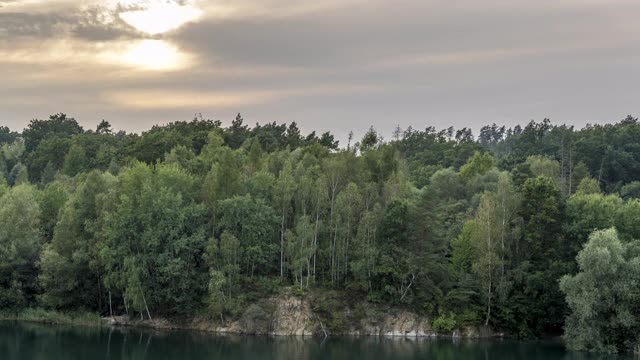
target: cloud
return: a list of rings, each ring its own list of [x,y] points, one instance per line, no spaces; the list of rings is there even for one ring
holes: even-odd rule
[[[94,71],[98,69],[102,72],[112,70],[123,69],[151,71],[174,71],[182,69],[193,64],[193,59],[191,55],[183,52],[169,41],[145,39],[141,40],[123,40],[103,42],[85,42],[72,39],[65,39],[55,40],[51,39],[37,42],[38,53],[34,54],[33,47],[36,46],[33,41],[22,42],[18,44],[0,41],[0,63],[5,65],[18,64],[47,66],[51,68],[93,69]],[[139,73],[140,77],[144,77],[144,73]]]
[[[144,9],[157,0],[130,1],[108,0],[32,0],[0,2],[0,66],[3,70],[3,85],[0,89],[0,121],[20,128],[32,117],[65,110],[80,119],[105,118],[130,130],[141,130],[155,123],[187,118],[198,110],[213,118],[231,119],[238,110],[254,121],[296,120],[302,127],[332,129],[340,134],[364,132],[371,125],[390,132],[397,124],[416,127],[480,126],[488,122],[503,122],[511,125],[542,117],[575,123],[606,121],[638,111],[636,82],[640,79],[637,63],[640,53],[640,25],[635,19],[640,3],[630,0],[538,0],[404,0],[391,2],[380,0],[328,0],[317,2],[302,0],[174,0],[171,5],[194,6],[202,11],[201,16],[164,33],[154,35],[140,31],[123,21],[120,13]]]
[[[236,108],[252,104],[265,103],[273,100],[277,95],[269,92],[214,92],[202,93],[194,91],[148,90],[127,90],[106,94],[106,99],[115,105],[129,108],[144,109],[196,109],[204,107],[217,108],[227,108],[231,107]]]
[[[228,108],[239,108],[250,105],[265,104],[279,99],[347,95],[357,93],[367,93],[376,92],[381,89],[371,86],[352,86],[348,84],[319,84],[311,87],[297,88],[279,88],[259,90],[204,91],[165,89],[140,89],[120,91],[106,93],[103,97],[115,105],[141,109],[169,109]]]
[[[50,37],[75,36],[88,40],[102,41],[124,37],[132,37],[137,38],[164,33],[177,28],[187,22],[197,19],[202,13],[193,1],[181,0],[85,0],[81,1],[63,0],[33,0],[5,1],[0,3],[5,9],[0,14],[0,35],[11,37],[18,36]]]
[[[201,1],[197,3],[205,12],[206,18],[214,20],[223,21],[231,19],[235,20],[258,19],[284,19],[334,11],[349,9],[358,4],[366,4],[367,0],[330,0],[318,1],[296,0],[219,0],[217,1]]]
[[[117,18],[114,13],[106,9],[98,7],[90,7],[83,9],[60,9],[44,12],[0,12],[0,36],[8,39],[26,37],[43,39],[44,38],[76,37],[90,41],[104,41],[127,37],[137,37],[136,31]]]
[[[20,0],[0,0],[0,8],[8,6],[12,4],[14,4],[18,2]]]

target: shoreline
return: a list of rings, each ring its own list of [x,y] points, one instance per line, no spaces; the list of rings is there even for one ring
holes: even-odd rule
[[[0,321],[15,321],[37,323],[53,325],[85,326],[90,327],[102,327],[104,325],[99,315],[94,313],[78,311],[79,312],[64,312],[47,310],[39,308],[30,308],[17,312],[0,312]]]
[[[428,331],[365,331],[357,330],[353,331],[324,333],[317,331],[296,332],[292,331],[287,332],[279,331],[249,331],[232,325],[236,322],[230,322],[229,326],[221,326],[214,322],[196,318],[181,321],[176,319],[159,318],[155,320],[137,320],[131,319],[126,316],[100,317],[96,313],[82,312],[65,312],[45,310],[36,308],[16,313],[0,313],[0,321],[9,321],[61,326],[107,328],[125,328],[167,331],[192,331],[223,336],[257,336],[280,337],[323,338],[334,337],[408,339],[450,339],[454,340],[463,339],[509,339],[505,334],[469,327],[457,329],[450,333],[440,333],[432,330]]]

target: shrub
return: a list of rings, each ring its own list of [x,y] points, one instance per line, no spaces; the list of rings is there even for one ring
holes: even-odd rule
[[[457,324],[453,313],[449,312],[450,313],[442,313],[434,320],[432,324],[432,328],[437,332],[450,333],[455,329]]]
[[[97,326],[101,325],[101,320],[98,314],[83,312],[71,312],[65,313],[37,308],[29,308],[15,314],[3,313],[0,317],[9,320],[14,320],[46,323],[60,325],[72,325],[93,326]]]

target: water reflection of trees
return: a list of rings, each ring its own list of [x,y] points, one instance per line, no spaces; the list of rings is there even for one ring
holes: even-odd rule
[[[371,360],[454,359],[473,360],[477,359],[576,360],[597,360],[621,359],[623,357],[599,356],[577,353],[566,353],[560,344],[554,343],[499,341],[485,341],[409,338],[380,338],[376,337],[356,338],[329,338],[325,340],[315,338],[243,336],[217,336],[201,332],[177,332],[142,330],[130,328],[116,328],[64,327],[25,323],[6,323],[0,323],[0,359],[44,359],[48,360],[103,359],[141,360],[146,359],[178,359],[273,360],[277,359],[328,360],[367,359]]]

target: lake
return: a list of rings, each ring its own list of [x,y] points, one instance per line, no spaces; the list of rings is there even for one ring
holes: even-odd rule
[[[445,339],[355,338],[336,337],[323,340],[314,338],[239,336],[218,336],[206,333],[181,331],[173,332],[144,331],[122,328],[117,329],[55,326],[15,322],[0,322],[0,359],[5,360],[59,360],[120,359],[133,360],[154,359],[206,360],[221,359],[227,360],[318,359],[346,360],[361,359],[373,360],[452,359],[460,360],[475,359],[528,359],[552,360],[557,359],[634,359],[634,356],[600,356],[566,351],[561,343],[550,341],[522,342],[494,340],[490,341],[452,340]]]

